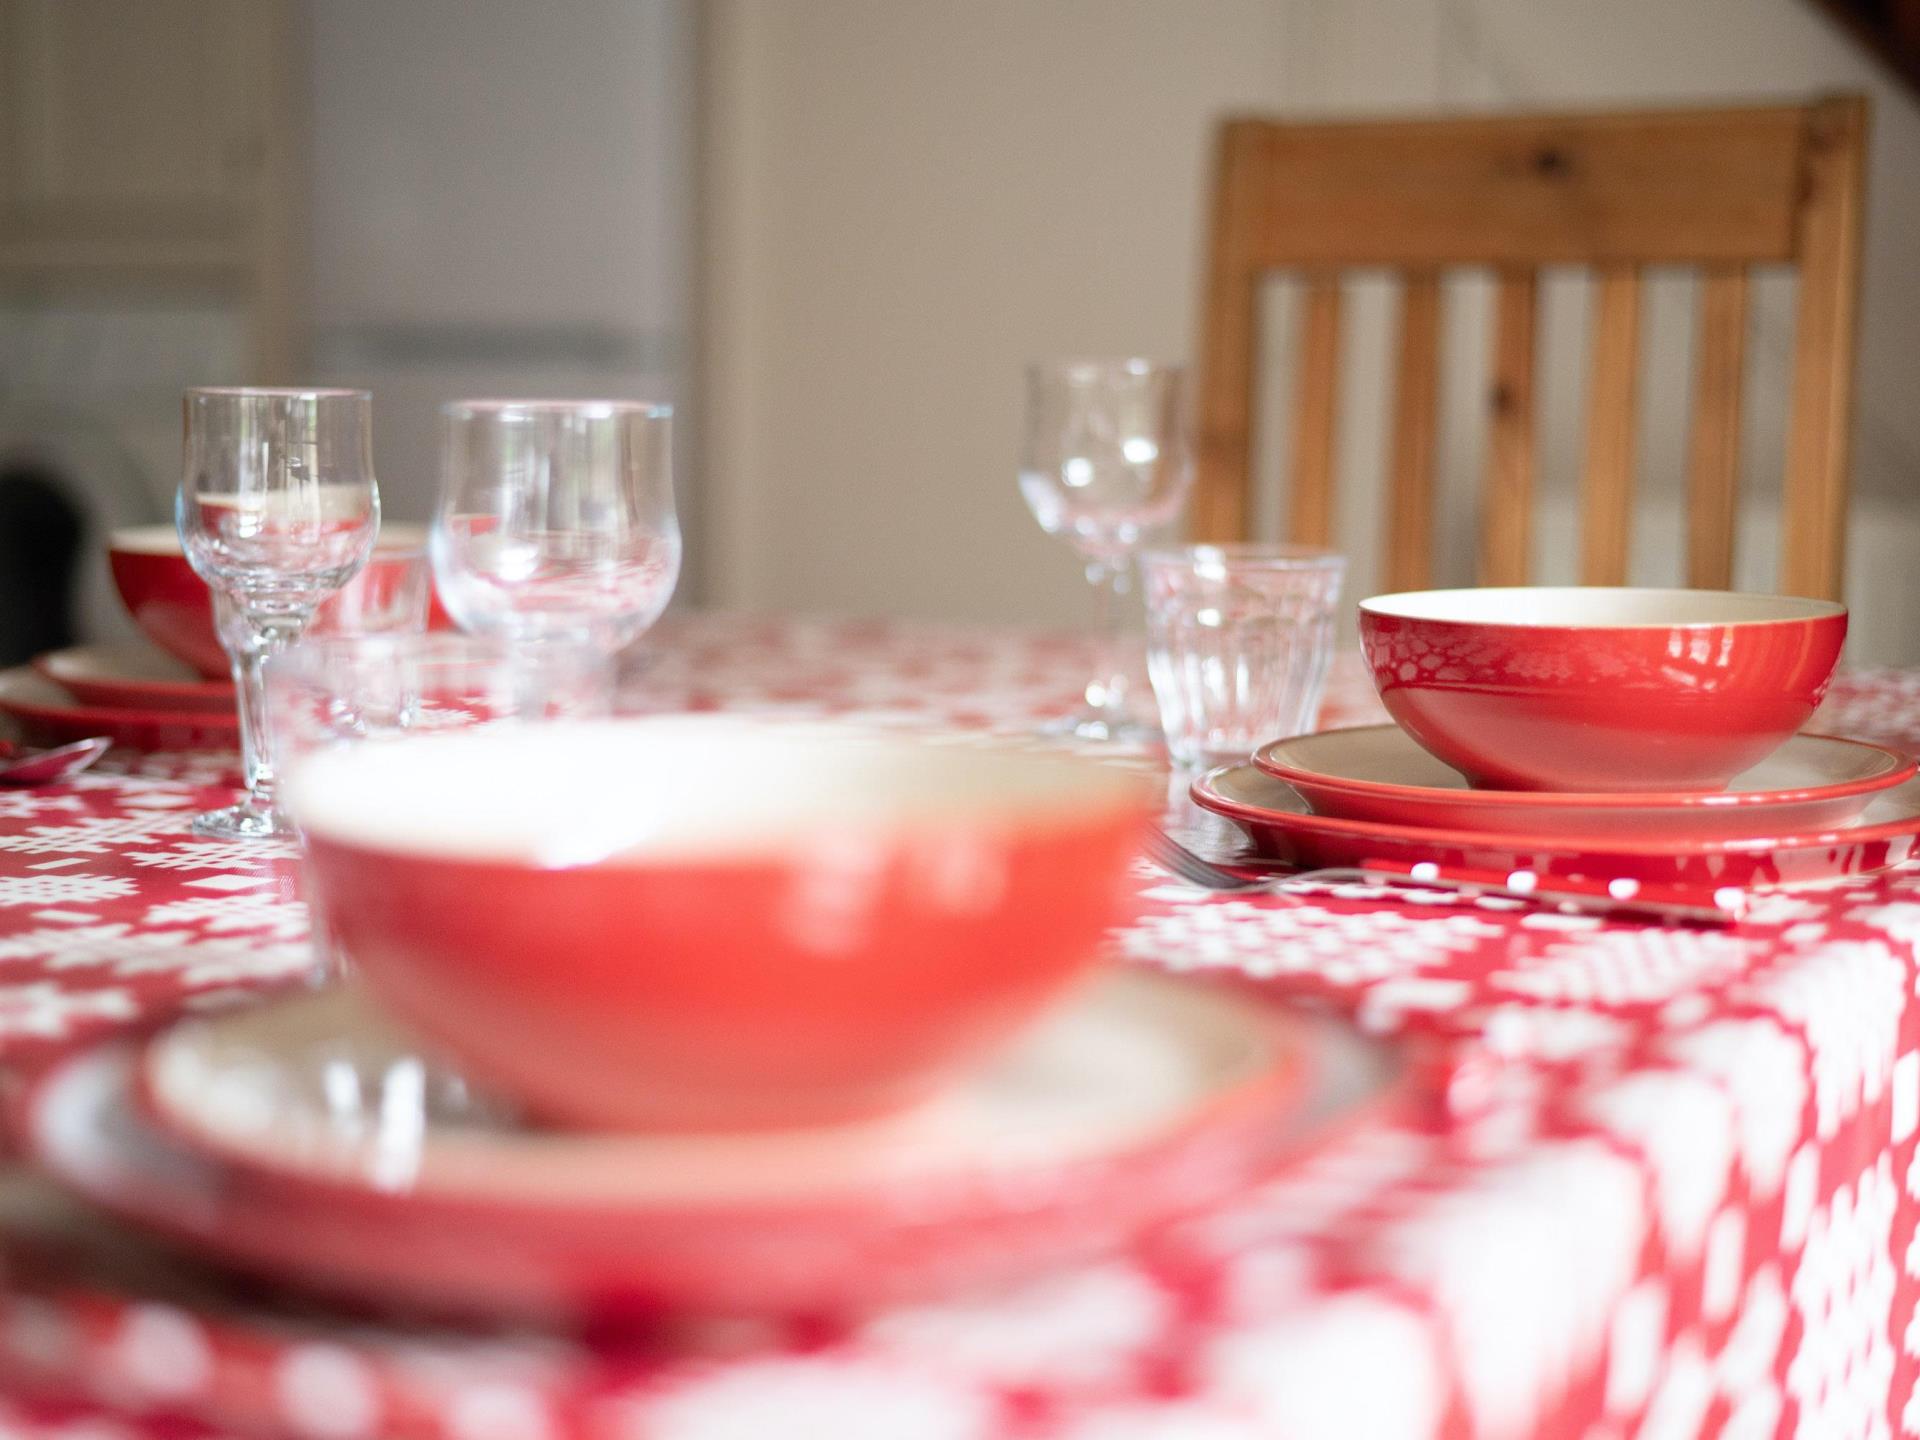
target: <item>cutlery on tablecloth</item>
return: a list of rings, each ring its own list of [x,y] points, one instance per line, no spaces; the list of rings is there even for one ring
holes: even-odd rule
[[[1748,895],[1733,886],[1709,891],[1643,884],[1629,880],[1602,881],[1560,876],[1545,884],[1531,871],[1503,875],[1423,864],[1403,866],[1387,862],[1367,862],[1357,867],[1290,870],[1268,865],[1224,866],[1196,853],[1157,827],[1149,833],[1147,855],[1174,875],[1205,888],[1229,893],[1268,893],[1347,883],[1365,883],[1512,899],[1566,912],[1635,917],[1720,926],[1738,921],[1747,909]]]

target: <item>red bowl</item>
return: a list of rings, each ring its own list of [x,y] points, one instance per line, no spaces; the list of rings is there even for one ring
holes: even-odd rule
[[[154,643],[208,678],[226,677],[232,666],[217,636],[209,589],[189,564],[173,526],[153,525],[113,531],[108,543],[111,574],[121,598],[141,631]],[[336,615],[343,627],[353,628],[352,617],[380,603],[425,551],[424,526],[383,524],[374,554],[343,593],[324,604],[315,617],[323,631]],[[451,622],[435,596],[429,596],[429,629],[451,628]]]
[[[1848,611],[1837,602],[1725,592],[1589,587],[1516,587],[1406,593],[1374,597],[1360,604],[1361,642],[1379,694],[1393,719],[1431,753],[1483,788],[1570,791],[1715,790],[1768,755],[1804,724],[1823,697],[1846,636]]]
[[[187,560],[172,526],[154,525],[116,531],[108,539],[110,571],[121,598],[141,631],[152,641],[208,679],[226,676],[232,666],[217,637],[209,589]]]
[[[908,736],[699,716],[493,728],[319,752],[294,765],[282,793],[306,838],[309,888],[330,937],[394,1013],[473,1072],[553,1121],[612,1128],[731,1128],[835,1122],[910,1104],[1035,1013],[1092,964],[1102,933],[1125,917],[1129,870],[1153,802],[1138,777],[1079,757],[992,747],[937,746]]]

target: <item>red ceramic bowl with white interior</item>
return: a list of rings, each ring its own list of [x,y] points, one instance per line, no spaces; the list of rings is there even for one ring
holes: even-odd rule
[[[231,664],[216,635],[210,592],[187,560],[174,527],[166,525],[152,525],[114,531],[108,542],[110,572],[121,598],[140,630],[159,647],[189,665],[204,678],[227,676]]]
[[[1729,592],[1591,587],[1514,587],[1401,593],[1374,597],[1360,604],[1360,635],[1373,680],[1391,717],[1423,747],[1482,788],[1597,792],[1715,790],[1768,755],[1804,724],[1823,697],[1846,637],[1847,610],[1831,601]]]
[[[1077,756],[993,747],[941,746],[907,736],[700,716],[496,727],[318,752],[292,767],[283,800],[306,836],[308,885],[330,936],[385,1005],[473,1073],[553,1121],[608,1128],[732,1128],[831,1122],[911,1103],[1031,1016],[1092,965],[1102,933],[1125,917],[1128,871],[1153,803],[1139,777]]]
[[[114,531],[108,541],[110,570],[119,595],[141,631],[157,645],[208,678],[227,677],[232,666],[216,634],[210,591],[189,563],[173,525],[150,525]],[[403,524],[383,524],[372,557],[340,595],[329,600],[316,615],[317,631],[366,629],[366,617],[391,609],[411,567],[425,564],[425,527]],[[448,628],[452,624],[434,596],[429,595],[428,628]]]

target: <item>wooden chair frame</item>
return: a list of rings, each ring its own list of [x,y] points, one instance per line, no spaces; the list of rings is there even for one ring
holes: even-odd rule
[[[1781,590],[1837,598],[1843,579],[1867,102],[1849,95],[1802,106],[1578,115],[1528,115],[1394,122],[1290,124],[1255,118],[1229,119],[1219,131],[1200,360],[1195,539],[1246,539],[1251,511],[1253,417],[1260,364],[1258,304],[1262,281],[1279,271],[1305,278],[1290,458],[1289,538],[1331,543],[1343,268],[1391,267],[1402,281],[1386,509],[1387,585],[1398,590],[1431,585],[1442,271],[1472,266],[1496,274],[1492,366],[1484,403],[1490,427],[1480,529],[1479,578],[1482,584],[1526,584],[1537,464],[1534,391],[1537,273],[1543,265],[1589,267],[1596,276],[1582,490],[1582,582],[1624,583],[1634,486],[1641,271],[1649,265],[1697,266],[1702,276],[1697,362],[1688,448],[1687,583],[1713,589],[1731,585],[1751,265],[1794,264],[1799,283],[1784,492]]]

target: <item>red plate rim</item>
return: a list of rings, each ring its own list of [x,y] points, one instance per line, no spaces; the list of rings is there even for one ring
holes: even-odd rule
[[[1762,807],[1806,801],[1834,800],[1891,789],[1920,774],[1920,760],[1881,743],[1821,733],[1796,734],[1785,744],[1801,738],[1877,752],[1888,762],[1885,769],[1872,775],[1830,785],[1758,791],[1601,792],[1496,790],[1470,787],[1458,790],[1332,775],[1276,759],[1274,752],[1299,741],[1325,736],[1398,731],[1392,723],[1340,728],[1271,741],[1252,752],[1251,763],[1265,774],[1291,785],[1301,781],[1322,789],[1389,798],[1415,798],[1440,803],[1470,802],[1514,809],[1575,805],[1601,809],[1678,810]]]
[[[93,681],[80,682],[147,692],[155,699],[178,698],[205,702],[216,699],[234,700],[234,686],[230,680],[194,678],[168,679],[105,676]],[[46,680],[64,689],[71,689],[71,682],[60,675],[55,668],[61,657],[91,650],[98,651],[112,648],[107,646],[73,646],[36,655],[29,663],[30,668]],[[122,710],[132,708],[121,706],[101,707]]]
[[[1660,840],[1597,836],[1535,836],[1492,831],[1446,830],[1322,816],[1309,810],[1273,809],[1241,802],[1220,793],[1215,784],[1216,778],[1237,771],[1251,771],[1278,785],[1289,783],[1249,763],[1216,767],[1195,779],[1189,789],[1190,798],[1201,808],[1228,818],[1310,832],[1466,849],[1509,847],[1535,852],[1556,851],[1573,854],[1636,857],[1696,856],[1706,854],[1742,854],[1884,841],[1920,834],[1920,794],[1916,794],[1908,818],[1793,835]]]
[[[8,693],[10,686],[25,678],[36,683],[55,684],[28,664],[0,671],[0,711],[31,720],[92,726],[106,730],[138,725],[184,727],[196,730],[237,734],[239,726],[237,712],[185,710],[154,710],[92,705],[51,703]]]
[[[235,1146],[228,1146],[173,1115],[154,1092],[146,1056],[165,1032],[165,1027],[136,1041],[127,1093],[143,1121],[173,1144],[226,1171],[249,1190],[270,1191],[294,1205],[314,1204],[377,1212],[403,1208],[457,1216],[482,1215],[518,1223],[560,1219],[613,1221],[657,1217],[664,1221],[711,1215],[765,1220],[897,1209],[939,1221],[982,1208],[1004,1180],[983,1170],[941,1170],[852,1187],[749,1200],[673,1201],[544,1200],[465,1194],[442,1187],[390,1192],[346,1177],[324,1175]],[[1266,1007],[1262,1028],[1276,1038],[1274,1059],[1256,1072],[1203,1099],[1167,1123],[1107,1149],[1021,1167],[1022,1175],[1066,1177],[1140,1165],[1155,1155],[1174,1150],[1198,1134],[1247,1126],[1298,1101],[1312,1077],[1288,1010],[1250,996],[1249,1008]],[[1232,988],[1205,980],[1154,976],[1154,983],[1197,983],[1233,997]]]
[[[900,1303],[943,1286],[939,1259],[904,1258],[901,1269],[863,1279],[848,1269],[847,1254],[882,1233],[936,1257],[945,1247],[1005,1246],[1010,1275],[1034,1255],[1073,1264],[1088,1258],[1065,1235],[1087,1233],[1100,1250],[1229,1198],[1243,1186],[1262,1183],[1353,1128],[1412,1102],[1420,1077],[1410,1058],[1326,1021],[1240,993],[1302,1036],[1293,1103],[1264,1103],[1258,1076],[1241,1083],[1226,1111],[1198,1126],[1185,1118],[1135,1143],[1025,1170],[1011,1190],[999,1172],[907,1178],[901,1187],[860,1186],[794,1202],[623,1204],[568,1208],[378,1195],[360,1187],[302,1183],[298,1189],[261,1184],[182,1142],[124,1103],[141,1048],[127,1035],[79,1049],[34,1075],[9,1108],[16,1141],[54,1179],[122,1220],[238,1269],[309,1289],[406,1307],[418,1303],[496,1314],[589,1307],[608,1297],[593,1286],[661,1287],[656,1303],[784,1311],[816,1304]],[[471,1220],[477,1244],[490,1235],[535,1269],[577,1269],[580,1244],[606,1244],[605,1271],[583,1295],[575,1280],[527,1281],[475,1293],[465,1280],[448,1281],[444,1255],[392,1275],[371,1261],[342,1260],[341,1235],[385,1218],[400,1228],[364,1235],[374,1255],[412,1235]],[[777,1230],[800,1248],[800,1270],[771,1288],[743,1282],[734,1247]],[[137,1129],[139,1150],[108,1154],[94,1118],[105,1106]],[[311,1222],[318,1227],[314,1246],[286,1242]],[[1168,976],[1170,983],[1217,983],[1204,978]]]
[[[172,1120],[154,1101],[145,1083],[142,1056],[163,1030],[136,1038],[116,1037],[84,1049],[36,1074],[24,1092],[13,1125],[23,1145],[37,1150],[38,1117],[49,1091],[71,1063],[116,1048],[125,1051],[129,1068],[125,1086],[141,1122],[171,1146],[207,1161],[248,1186],[276,1189],[289,1200],[381,1210],[399,1207],[524,1219],[712,1215],[777,1217],[910,1206],[917,1217],[940,1218],[945,1211],[973,1209],[1003,1182],[990,1173],[945,1170],[852,1188],[742,1201],[531,1201],[444,1192],[387,1192],[348,1179],[325,1176],[223,1146]],[[1279,1115],[1315,1083],[1310,1042],[1302,1038],[1314,1020],[1222,980],[1139,971],[1150,983],[1206,986],[1262,1015],[1265,1028],[1294,1038],[1281,1044],[1275,1062],[1207,1097],[1165,1125],[1107,1149],[1023,1168],[1027,1174],[1060,1174],[1136,1165],[1200,1132]]]

